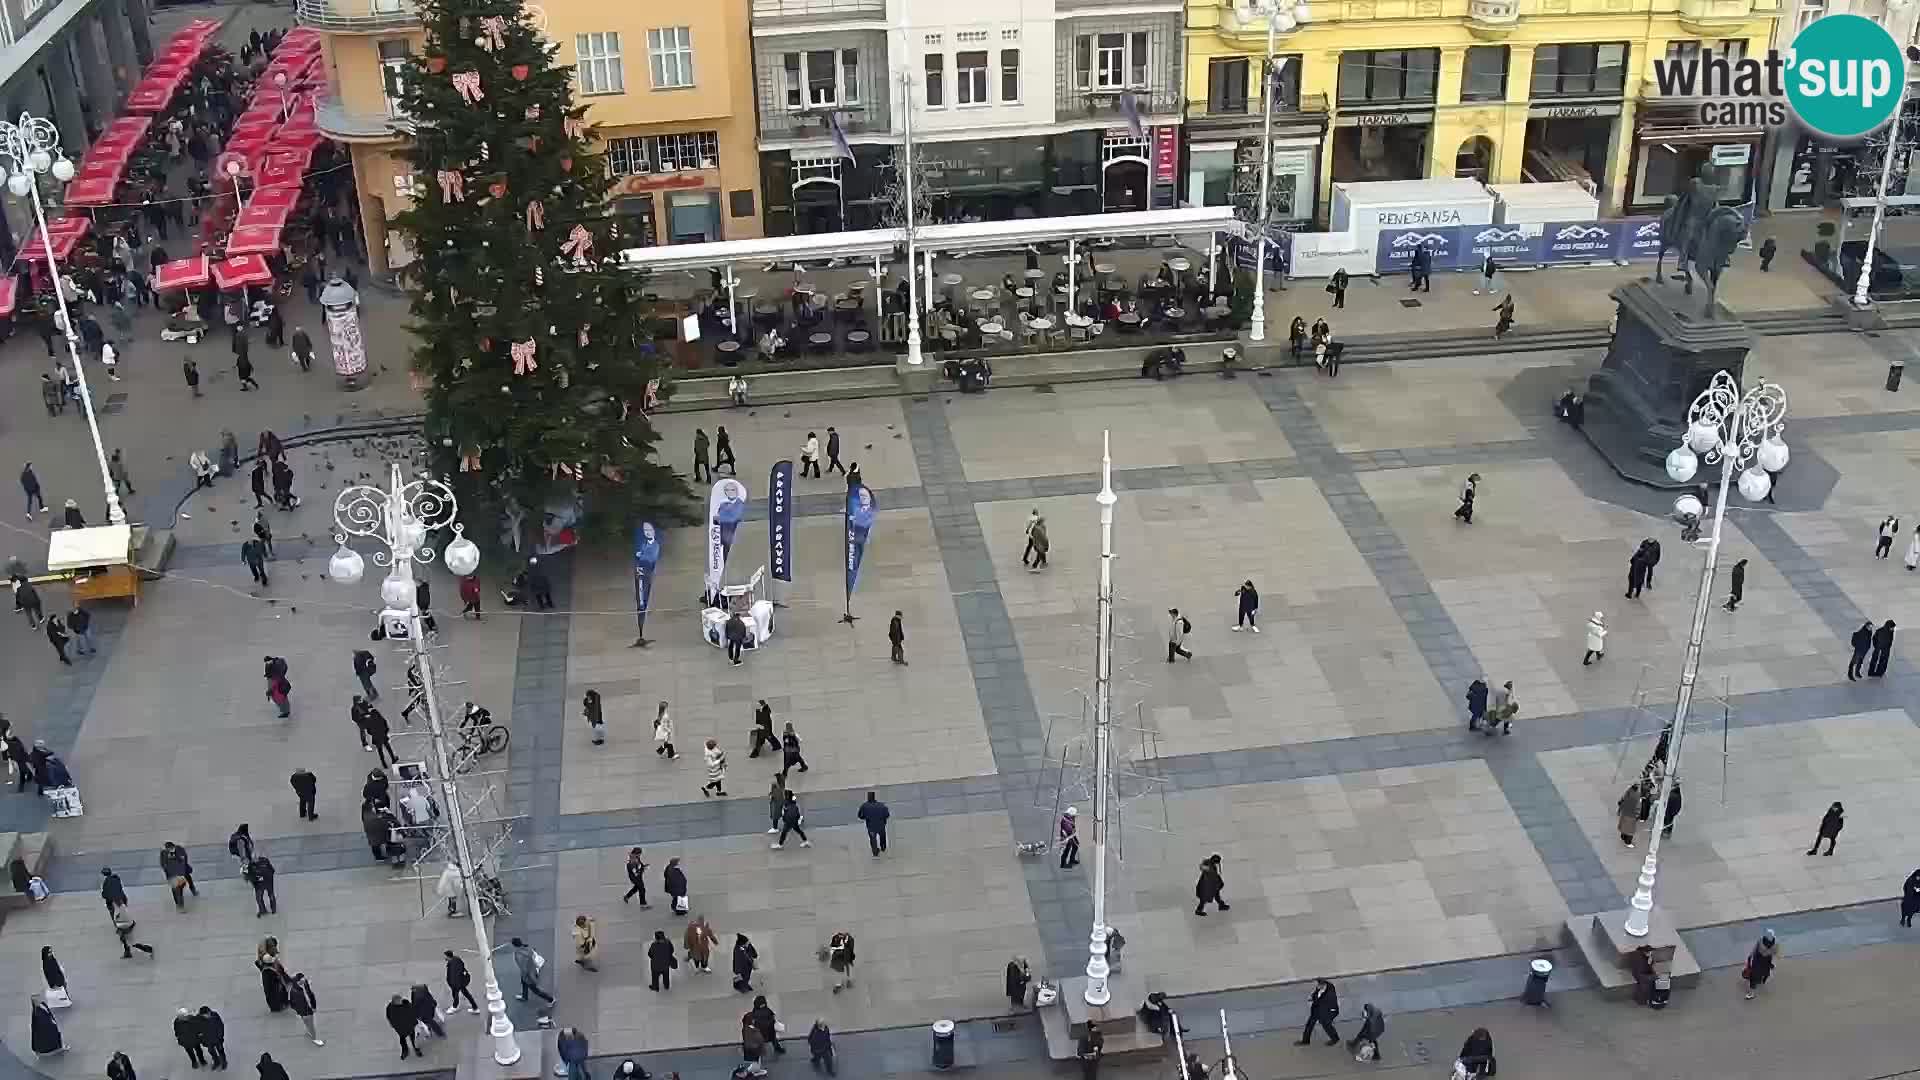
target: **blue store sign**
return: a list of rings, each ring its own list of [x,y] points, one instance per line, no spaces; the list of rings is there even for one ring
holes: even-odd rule
[[[1383,275],[1409,272],[1415,252],[1424,246],[1432,255],[1431,267],[1435,271],[1453,270],[1462,266],[1463,234],[1478,228],[1473,226],[1430,226],[1415,228],[1383,229],[1376,236],[1376,273]]]

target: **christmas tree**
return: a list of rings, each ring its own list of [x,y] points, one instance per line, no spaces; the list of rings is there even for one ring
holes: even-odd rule
[[[657,511],[675,517],[689,493],[670,468],[651,460],[657,434],[642,412],[661,362],[641,339],[639,280],[616,266],[620,235],[603,199],[609,184],[601,156],[590,149],[585,107],[573,104],[571,67],[558,64],[529,11],[515,1],[427,0],[421,6],[427,45],[402,78],[401,100],[415,127],[404,155],[414,167],[414,205],[395,220],[418,254],[412,302],[415,370],[430,379],[426,428],[432,470],[450,479],[482,541],[496,534],[482,522],[539,522],[543,513],[582,511],[585,536],[624,540],[634,520]]]

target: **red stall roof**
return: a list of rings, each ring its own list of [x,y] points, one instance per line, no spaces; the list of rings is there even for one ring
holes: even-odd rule
[[[117,184],[117,179],[102,177],[92,177],[73,180],[65,189],[65,204],[69,206],[100,206],[110,204],[113,200]]]
[[[228,257],[245,256],[258,257],[278,250],[283,229],[281,223],[260,225],[238,226],[232,230],[226,249]]]
[[[208,256],[201,255],[195,257],[173,261],[161,265],[156,272],[152,284],[156,291],[163,291],[206,286],[212,278]]]
[[[257,254],[245,254],[231,257],[212,266],[212,274],[215,285],[224,291],[247,286],[272,284],[272,275],[263,258]]]

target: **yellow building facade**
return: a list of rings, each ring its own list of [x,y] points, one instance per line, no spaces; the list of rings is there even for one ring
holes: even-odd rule
[[[1652,61],[1711,48],[1716,55],[1762,54],[1771,40],[1778,0],[1316,0],[1304,8],[1307,19],[1276,35],[1273,54],[1283,60],[1274,103],[1276,205],[1301,224],[1325,216],[1335,182],[1470,177],[1495,185],[1535,181],[1577,181],[1595,191],[1604,214],[1652,209],[1702,167],[1711,169],[1724,198],[1737,203],[1752,197],[1764,131],[1704,128],[1698,124],[1698,102],[1659,98]],[[1225,0],[1191,0],[1186,10],[1186,87],[1189,133],[1189,202],[1212,205],[1249,190],[1244,173],[1258,162],[1263,107],[1260,72],[1268,41],[1266,17],[1257,6]]]
[[[575,66],[575,97],[589,106],[586,122],[598,126],[598,147],[605,154],[613,185],[608,197],[628,246],[762,237],[754,84],[747,0],[708,0],[695,4],[607,4],[584,0],[544,0],[545,37],[559,47],[556,62]],[[405,265],[412,257],[386,223],[411,203],[409,165],[398,156],[405,119],[397,100],[397,79],[408,58],[424,49],[424,32],[411,0],[298,0],[297,20],[324,33],[331,90],[317,117],[323,134],[349,145],[369,256],[375,273]]]

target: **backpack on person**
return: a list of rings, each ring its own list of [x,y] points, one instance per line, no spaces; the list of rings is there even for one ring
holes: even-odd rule
[[[1190,634],[1193,629],[1191,622],[1183,615],[1181,618],[1182,634]]]

